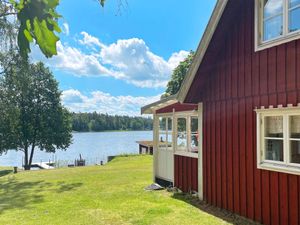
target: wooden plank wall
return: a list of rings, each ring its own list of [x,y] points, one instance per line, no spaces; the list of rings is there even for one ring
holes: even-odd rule
[[[187,157],[176,155],[174,157],[174,186],[185,192],[195,191],[198,192],[198,159],[196,158]]]
[[[285,44],[255,53],[254,48],[254,0],[245,0],[234,23],[222,38],[223,47],[214,62],[210,63],[214,66],[214,70],[207,74],[208,79],[205,85],[205,90],[192,102],[203,101],[204,107],[204,141],[203,145],[204,197],[207,202],[215,206],[226,209],[264,224],[280,225],[293,225],[300,224],[300,176],[283,173],[272,172],[265,170],[258,170],[256,164],[256,115],[254,109],[261,106],[296,104],[300,102],[300,40]],[[182,178],[175,178],[179,185],[186,181]],[[197,96],[198,90],[194,88],[192,96]],[[174,163],[178,165],[178,156]]]

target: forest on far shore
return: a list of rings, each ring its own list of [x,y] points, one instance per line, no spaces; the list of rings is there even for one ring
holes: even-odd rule
[[[72,113],[72,125],[73,131],[82,132],[90,132],[111,131],[137,131],[152,130],[153,124],[152,118],[136,117],[124,116],[101,114],[95,112],[93,113]]]

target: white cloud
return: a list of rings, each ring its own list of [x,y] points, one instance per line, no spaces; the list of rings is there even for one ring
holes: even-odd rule
[[[140,87],[164,87],[170,78],[173,69],[178,65],[178,61],[181,56],[180,62],[188,55],[188,52],[182,51],[178,53],[173,54],[168,61],[150,51],[149,47],[146,44],[142,39],[132,38],[133,39],[122,40],[118,40],[117,42],[107,46],[103,47],[100,52],[100,56],[103,63],[110,66],[115,71],[124,75],[124,77],[128,82]]]
[[[84,32],[81,32],[81,35],[83,35],[83,39],[79,40],[79,43],[86,46],[93,47],[105,47],[105,45],[101,43],[99,39],[91,35],[86,32],[82,31]]]
[[[188,56],[189,52],[181,50],[181,51],[175,53],[174,52],[170,58],[169,57],[168,64],[169,64],[171,68],[176,68],[179,64],[181,62]]]
[[[113,96],[107,93],[99,91],[95,91],[89,94],[89,96],[82,94],[79,90],[70,89],[63,92],[62,97],[63,104],[70,110],[74,112],[93,112],[95,111],[99,113],[105,113],[113,115],[117,114],[119,115],[140,116],[140,108],[145,105],[149,104],[155,101],[159,100],[160,96],[143,97],[123,96]]]
[[[101,64],[97,55],[93,53],[89,54],[84,53],[79,49],[65,45],[58,41],[57,47],[58,55],[54,57],[47,62],[54,67],[65,71],[75,75],[76,76],[88,76],[107,75],[111,75],[111,71],[106,68]]]
[[[63,23],[62,28],[63,33],[67,35],[68,36],[70,32],[68,23]]]
[[[59,41],[57,45],[58,55],[49,60],[43,60],[50,66],[57,69],[68,72],[73,75],[78,76],[110,76],[124,81],[139,87],[155,88],[160,87],[165,87],[171,76],[173,70],[180,62],[186,58],[189,52],[185,51],[174,52],[169,59],[165,60],[164,58],[153,53],[142,39],[135,38],[118,41],[109,45],[102,44],[99,39],[90,35],[86,32],[81,32],[83,37],[79,41],[83,46],[87,47],[84,51],[79,48],[70,46],[66,43],[63,44]],[[34,52],[32,55],[35,60],[39,58]]]

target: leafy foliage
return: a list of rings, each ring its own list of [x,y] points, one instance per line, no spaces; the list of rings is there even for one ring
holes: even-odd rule
[[[59,4],[59,0],[21,0],[19,1],[15,1],[13,2],[15,10],[17,11],[17,17],[20,24],[18,35],[18,43],[20,50],[22,56],[27,56],[30,51],[30,42],[33,42],[34,40],[41,50],[46,57],[50,57],[57,54],[56,43],[59,39],[55,32],[62,32],[58,25],[57,21],[61,16],[56,12],[56,8]]]
[[[84,132],[93,131],[95,132],[109,130],[152,130],[152,119],[150,118],[137,117],[121,116],[112,116],[105,114],[99,114],[95,112],[93,113],[72,113],[73,123],[73,131]]]
[[[194,56],[194,52],[192,51],[190,51],[190,53],[184,61],[180,62],[180,63],[175,69],[171,77],[171,80],[168,82],[166,91],[162,98],[172,95],[177,94],[187,73],[193,60]]]
[[[11,27],[12,23],[8,21],[8,17],[11,16],[16,15],[18,20],[17,34],[17,41],[19,48],[20,52],[23,57],[27,57],[31,50],[30,47],[30,43],[34,43],[38,45],[44,55],[49,58],[57,54],[57,49],[56,45],[59,40],[58,33],[60,33],[61,29],[58,24],[58,19],[61,17],[56,10],[56,9],[60,2],[60,0],[12,0],[8,1],[4,0],[0,0],[0,36],[4,32],[8,33],[8,32],[12,31]],[[100,5],[104,8],[105,0],[99,0]]]
[[[5,73],[0,82],[0,112],[2,116],[0,118],[0,153],[4,153],[11,149],[20,150],[24,152],[25,156],[25,168],[29,169],[32,162],[33,155],[36,147],[43,151],[50,152],[54,152],[58,149],[66,150],[71,143],[72,134],[71,119],[70,113],[62,107],[60,98],[61,93],[58,89],[58,84],[49,70],[42,63],[34,64],[30,64],[19,57],[15,56],[15,62],[6,64],[2,63],[4,66],[9,65],[5,69]]]

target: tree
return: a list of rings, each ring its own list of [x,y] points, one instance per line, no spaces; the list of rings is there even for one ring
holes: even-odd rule
[[[135,117],[122,116],[114,115],[101,114],[95,112],[91,113],[72,113],[73,131],[84,132],[91,131],[96,132],[108,130],[152,130],[152,126],[153,122],[151,118]]]
[[[72,135],[71,114],[61,105],[61,93],[58,89],[58,84],[49,70],[42,63],[30,64],[26,61],[20,58],[16,57],[16,62],[7,64],[9,68],[5,68],[5,72],[0,81],[0,153],[4,153],[12,149],[24,152],[24,169],[29,170],[31,166],[34,153],[37,147],[42,151],[50,152],[54,152],[58,149],[66,150],[71,143]]]
[[[168,82],[167,87],[165,94],[162,95],[162,98],[167,97],[171,95],[177,94],[187,73],[193,60],[194,56],[194,52],[192,51],[190,51],[190,52],[186,59],[179,64],[174,70],[171,77],[171,80]]]

